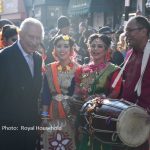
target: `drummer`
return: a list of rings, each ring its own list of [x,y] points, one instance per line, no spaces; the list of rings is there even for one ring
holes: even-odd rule
[[[93,34],[89,37],[88,42],[88,46],[91,59],[90,63],[88,65],[84,65],[81,67],[77,69],[75,76],[75,83],[76,83],[74,95],[78,100],[85,101],[89,95],[101,94],[102,98],[103,97],[117,98],[119,96],[121,84],[121,77],[120,79],[115,87],[116,88],[112,88],[112,84],[118,73],[120,69],[119,67],[109,62],[107,62],[106,57],[111,41],[106,35]],[[89,142],[89,136],[85,134],[83,136],[80,132],[80,120],[78,117],[77,124],[77,140],[78,138],[77,145],[77,150],[87,150],[92,145],[88,144]],[[102,144],[95,140],[91,143],[93,146],[93,150],[97,150],[101,148],[104,150],[108,150],[111,149],[111,146]]]
[[[122,98],[133,103],[135,103],[149,111],[150,109],[150,79],[149,81],[150,75],[150,41],[149,43],[150,24],[148,20],[145,17],[141,16],[135,16],[128,21],[126,26],[125,29],[125,33],[127,38],[127,42],[132,49],[131,49],[127,55],[128,58],[126,60],[128,61],[124,71],[124,78],[125,82],[123,87]],[[147,142],[142,145],[136,148],[133,149],[135,150],[147,150],[149,149],[148,142]]]

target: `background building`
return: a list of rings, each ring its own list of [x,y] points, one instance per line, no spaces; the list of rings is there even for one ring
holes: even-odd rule
[[[62,15],[65,15],[69,17],[71,21],[74,28],[78,28],[78,26],[79,22],[83,21],[88,22],[89,25],[94,28],[97,29],[102,26],[107,25],[113,28],[114,29],[118,28],[120,25],[124,24],[124,20],[128,19],[131,16],[136,15],[137,12],[139,12],[143,15],[149,16],[150,12],[150,10],[145,7],[147,0],[0,0],[0,17],[3,18],[9,19],[18,24],[27,17],[30,17],[28,16],[34,17],[38,19],[43,23],[45,28],[49,30],[50,29],[55,27],[56,25],[57,18]],[[125,5],[128,3],[128,6]]]
[[[22,0],[0,0],[0,6],[1,10],[0,11],[0,15],[1,19],[9,19],[16,23],[17,24],[21,24],[19,23],[27,17],[26,13],[26,9],[24,3],[24,1]]]

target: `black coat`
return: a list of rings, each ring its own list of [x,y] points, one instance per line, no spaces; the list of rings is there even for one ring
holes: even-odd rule
[[[41,72],[41,58],[39,54],[35,52],[33,55],[34,61],[34,76],[33,78],[31,74],[27,63],[16,42],[15,44],[3,50],[0,54],[0,122],[3,123],[2,121],[11,122],[9,121],[19,124],[24,124],[29,126],[37,124],[39,120],[38,111],[38,97],[40,92],[41,86],[42,77]]]

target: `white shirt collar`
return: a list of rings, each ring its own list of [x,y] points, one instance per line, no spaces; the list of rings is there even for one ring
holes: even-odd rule
[[[25,51],[22,47],[20,43],[20,40],[18,40],[17,43],[20,50],[24,57],[26,58],[29,54],[25,52]],[[31,53],[31,55],[32,55],[32,54]]]

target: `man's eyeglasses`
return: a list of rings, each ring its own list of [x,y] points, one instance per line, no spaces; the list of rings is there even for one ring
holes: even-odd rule
[[[124,31],[126,32],[130,32],[128,33],[135,31],[135,30],[139,30],[143,29],[143,27],[139,27],[137,28],[131,28],[133,29],[128,28]]]

